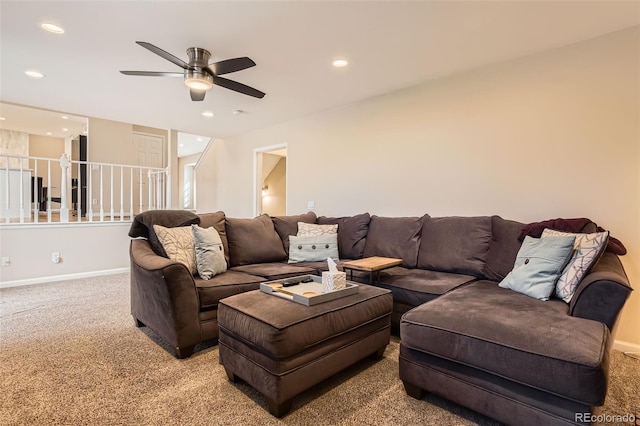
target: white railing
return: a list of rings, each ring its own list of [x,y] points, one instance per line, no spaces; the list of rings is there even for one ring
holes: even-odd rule
[[[129,221],[137,214],[147,210],[168,208],[168,169],[138,166],[72,160],[65,154],[60,159],[0,154],[0,223],[28,223]]]

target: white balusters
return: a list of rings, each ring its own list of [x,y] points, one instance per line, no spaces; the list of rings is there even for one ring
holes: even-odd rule
[[[0,154],[0,201],[3,213],[0,218],[0,223],[11,223],[15,224],[44,222],[49,223],[59,222],[64,223],[71,221],[70,213],[73,209],[78,217],[72,222],[121,221],[131,220],[135,214],[151,209],[161,209],[170,208],[167,193],[169,174],[167,169],[71,160],[68,155],[63,155],[58,159],[35,157],[25,157]],[[9,158],[18,158],[22,162],[11,170]],[[46,220],[39,220],[40,213],[46,211]],[[60,178],[53,167],[60,167],[61,174]],[[12,214],[7,217],[3,212],[11,209]],[[16,186],[16,179],[22,179],[22,184]],[[107,166],[109,175],[105,176]],[[137,189],[138,197],[134,196]]]
[[[100,180],[99,184],[100,184],[99,199],[100,211],[99,209],[100,215],[100,221],[103,222],[104,220],[104,216],[103,189],[103,165],[99,165],[100,175]]]
[[[69,212],[67,194],[67,174],[70,163],[69,157],[65,154],[63,154],[60,159],[60,166],[62,171],[61,175],[60,210],[60,221],[65,223],[69,222]]]

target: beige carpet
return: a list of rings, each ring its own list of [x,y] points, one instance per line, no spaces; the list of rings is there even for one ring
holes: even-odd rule
[[[165,425],[170,424],[211,425],[221,424],[230,425],[431,425],[498,424],[481,415],[431,395],[420,401],[407,397],[398,376],[398,340],[394,338],[380,361],[366,360],[326,381],[296,398],[291,413],[282,419],[275,419],[267,413],[262,397],[245,384],[231,384],[218,362],[218,346],[208,346],[185,360],[176,360],[146,328],[136,329],[129,311],[129,281],[127,273],[111,276],[44,284],[0,290],[0,424],[5,425],[119,425]],[[639,413],[640,362],[614,351],[611,367],[610,389],[606,404],[599,412],[609,414]]]

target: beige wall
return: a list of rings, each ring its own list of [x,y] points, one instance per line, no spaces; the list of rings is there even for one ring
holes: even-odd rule
[[[131,124],[96,118],[89,118],[88,155],[88,160],[94,162],[112,163],[117,164],[135,165],[135,150],[131,142],[131,135],[133,131],[133,125]]]
[[[129,266],[129,257],[128,252],[130,241],[128,234],[130,223],[123,223],[52,225],[41,225],[13,227],[0,227],[0,255],[11,257],[11,266],[0,268],[0,287],[18,285],[31,282],[46,282],[54,278],[75,278],[73,274],[93,275],[103,272],[114,271],[121,272]],[[61,263],[56,264],[51,261],[52,252],[60,252]]]
[[[640,289],[640,84],[640,31],[637,27],[554,50],[444,78],[415,87],[299,119],[217,143],[205,158],[206,167],[217,172],[205,183],[213,196],[207,206],[210,211],[222,209],[231,217],[252,216],[253,149],[281,143],[288,143],[288,214],[305,212],[307,201],[314,200],[318,215],[347,215],[367,211],[380,215],[497,215],[524,222],[560,217],[589,217],[624,242],[630,252],[622,259],[632,284]],[[634,291],[624,311],[617,338],[640,346],[640,291]]]
[[[274,216],[281,216],[286,214],[286,158],[281,157],[269,174],[264,180],[263,185],[268,187],[267,195],[262,197],[262,212]]]

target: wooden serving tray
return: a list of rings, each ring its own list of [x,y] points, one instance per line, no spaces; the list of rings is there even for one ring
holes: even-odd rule
[[[266,293],[292,301],[303,305],[310,306],[358,293],[358,285],[348,280],[345,288],[325,293],[322,292],[322,278],[314,275],[304,275],[302,276],[272,281],[260,284],[260,290]],[[299,282],[310,279],[310,282]],[[292,286],[287,284],[297,283]]]

